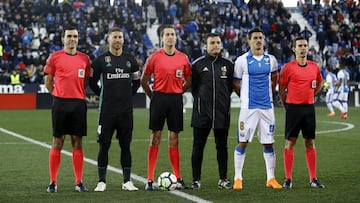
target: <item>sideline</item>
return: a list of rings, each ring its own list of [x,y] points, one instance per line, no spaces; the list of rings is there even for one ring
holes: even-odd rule
[[[50,149],[51,145],[30,138],[11,131],[7,130],[3,128],[0,128],[0,132],[1,132],[26,141],[30,143],[38,145],[42,147]],[[187,193],[176,190],[168,192],[175,195],[176,195],[182,198],[190,200],[194,202],[205,203],[211,203],[211,201],[206,200],[196,196],[188,194]],[[143,183],[147,183],[147,179],[144,178],[133,173],[131,173],[131,178],[138,181]],[[122,170],[109,165],[108,165],[107,169],[114,172],[121,174],[123,174]],[[97,166],[97,161],[84,157],[84,161],[90,164]],[[71,157],[72,153],[68,151],[64,150],[61,150],[61,153]]]

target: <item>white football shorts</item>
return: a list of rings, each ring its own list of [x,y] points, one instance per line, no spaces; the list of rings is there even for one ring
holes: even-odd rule
[[[241,109],[240,111],[238,124],[238,128],[237,141],[240,142],[252,142],[256,130],[257,128],[257,134],[260,144],[270,144],[274,143],[275,124],[275,120],[274,109]]]
[[[334,100],[335,96],[334,91],[329,89],[326,94],[326,98],[325,99],[326,103],[330,103]]]
[[[348,92],[345,92],[341,91],[339,92],[336,94],[335,94],[334,98],[335,98],[341,102],[347,102],[348,100]]]

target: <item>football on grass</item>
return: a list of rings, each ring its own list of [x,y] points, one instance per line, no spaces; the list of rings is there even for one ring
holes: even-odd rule
[[[177,179],[175,175],[173,173],[169,172],[162,172],[158,178],[158,185],[160,189],[171,191],[171,190],[175,190],[177,185]]]

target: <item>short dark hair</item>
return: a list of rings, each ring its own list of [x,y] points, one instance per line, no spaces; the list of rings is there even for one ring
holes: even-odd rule
[[[221,36],[217,33],[208,33],[207,35],[206,33],[205,39],[205,43],[206,43],[208,38],[213,37],[220,37],[221,39]]]
[[[108,35],[109,35],[113,32],[123,32],[121,28],[117,27],[113,27],[108,30]]]
[[[76,30],[78,29],[74,26],[71,25],[64,27],[62,33],[62,37],[65,37],[65,32],[68,30]]]
[[[302,40],[306,40],[308,43],[308,41],[305,37],[301,36],[299,36],[295,38],[293,42],[293,47],[296,47],[296,41]]]
[[[261,32],[265,37],[265,35],[264,31],[260,28],[257,27],[252,29],[248,32],[248,39],[251,39],[253,33],[256,32]]]
[[[170,28],[176,30],[174,26],[170,25],[162,25],[160,29],[160,36],[162,37],[164,33],[164,31],[166,28]]]
[[[330,73],[331,71],[331,67],[328,65],[326,65],[326,71],[327,69]]]

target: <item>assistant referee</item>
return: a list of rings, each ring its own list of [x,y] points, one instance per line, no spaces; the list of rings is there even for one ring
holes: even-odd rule
[[[146,61],[143,74],[141,80],[142,87],[147,95],[151,100],[150,105],[150,114],[149,129],[151,129],[151,142],[148,151],[148,182],[145,188],[147,190],[153,190],[154,173],[158,156],[158,152],[161,139],[163,127],[166,119],[169,132],[168,139],[169,137],[168,154],[174,174],[178,179],[178,188],[184,189],[188,187],[181,178],[180,167],[180,155],[178,146],[179,142],[179,134],[183,129],[183,106],[182,95],[191,84],[191,68],[187,55],[175,49],[176,39],[176,31],[174,27],[169,25],[164,25],[161,30],[160,36],[164,47],[152,54]],[[151,89],[149,83],[152,75],[154,78],[154,83]]]
[[[77,51],[77,47],[79,39],[78,30],[74,27],[66,27],[62,35],[62,41],[64,45],[64,49],[53,53],[47,60],[44,71],[47,75],[45,81],[46,87],[53,97],[52,114],[53,140],[49,155],[49,162],[50,184],[46,191],[52,193],[57,192],[57,177],[60,166],[61,152],[64,142],[66,134],[70,134],[72,146],[72,161],[75,178],[75,191],[80,192],[87,192],[88,190],[82,182],[84,159],[84,154],[82,146],[82,137],[87,135],[87,108],[85,100],[86,95],[85,90],[90,72],[90,60],[88,56],[81,52]]]

